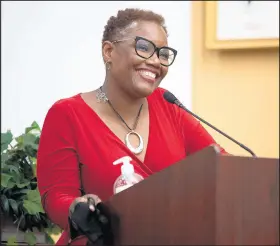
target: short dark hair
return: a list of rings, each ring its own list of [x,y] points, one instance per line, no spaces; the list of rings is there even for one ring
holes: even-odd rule
[[[120,35],[118,35],[121,30],[124,29],[135,21],[151,21],[156,23],[163,27],[163,28],[167,35],[167,29],[165,25],[165,20],[162,15],[157,14],[152,11],[145,10],[134,8],[127,8],[124,10],[120,10],[118,11],[117,16],[111,16],[107,22],[106,26],[104,28],[102,42],[107,41],[114,41],[112,40],[119,36]]]

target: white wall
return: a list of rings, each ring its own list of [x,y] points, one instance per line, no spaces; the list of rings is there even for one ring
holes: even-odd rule
[[[78,93],[95,89],[103,83],[105,73],[101,55],[101,40],[104,27],[109,17],[116,14],[117,10],[129,7],[139,7],[153,10],[165,16],[167,26],[170,34],[169,45],[178,50],[176,61],[170,68],[169,73],[160,86],[172,91],[187,107],[191,108],[191,63],[190,24],[191,18],[190,14],[191,2],[186,1],[182,2],[85,2],[39,2],[13,2],[3,1],[1,5],[1,31],[2,99],[1,132],[11,129],[16,135],[20,133],[35,120],[42,126],[47,111],[54,102],[61,98],[71,96]]]

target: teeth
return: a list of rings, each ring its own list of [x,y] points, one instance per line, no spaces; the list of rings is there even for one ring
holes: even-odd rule
[[[140,73],[146,76],[148,76],[154,79],[156,76],[157,75],[149,71],[142,71],[144,70],[140,71]]]

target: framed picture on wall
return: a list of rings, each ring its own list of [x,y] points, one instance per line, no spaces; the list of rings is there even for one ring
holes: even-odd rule
[[[237,49],[260,48],[266,48],[279,47],[279,1],[205,1],[205,44],[208,49]]]

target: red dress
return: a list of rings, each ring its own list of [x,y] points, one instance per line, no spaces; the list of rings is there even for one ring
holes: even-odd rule
[[[102,200],[106,200],[113,195],[113,186],[115,181],[120,175],[120,165],[113,165],[114,161],[124,156],[131,156],[136,172],[145,177],[157,172],[183,159],[187,156],[216,142],[214,140],[196,119],[178,107],[165,101],[163,97],[164,89],[158,88],[148,98],[150,124],[148,145],[144,162],[140,161],[119,139],[104,123],[99,117],[83,100],[79,94],[72,97],[60,100],[53,105],[48,112],[43,125],[38,152],[37,169],[38,186],[42,199],[43,207],[51,220],[65,230],[57,243],[65,245],[69,241],[68,226],[68,212],[70,205],[76,197],[81,196],[80,188],[82,183],[85,193],[98,195]],[[82,244],[77,239],[77,244]],[[224,149],[220,150],[225,153]]]

